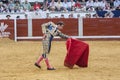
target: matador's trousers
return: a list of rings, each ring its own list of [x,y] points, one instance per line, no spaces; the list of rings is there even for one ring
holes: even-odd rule
[[[51,34],[47,34],[46,38],[42,40],[44,41],[42,41],[43,47],[43,57],[46,58],[46,54],[49,54],[51,49],[51,44],[53,37]]]

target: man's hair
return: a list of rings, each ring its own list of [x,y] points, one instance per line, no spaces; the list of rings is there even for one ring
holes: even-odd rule
[[[63,21],[59,21],[58,23],[57,21],[57,25],[61,25],[59,26],[64,25],[64,22]]]
[[[6,17],[12,17],[10,15],[6,15]]]

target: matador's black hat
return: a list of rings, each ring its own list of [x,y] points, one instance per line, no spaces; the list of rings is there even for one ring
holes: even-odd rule
[[[57,25],[64,25],[64,22],[63,21],[59,21],[58,20]]]

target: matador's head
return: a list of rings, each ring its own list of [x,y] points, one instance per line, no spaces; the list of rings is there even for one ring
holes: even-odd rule
[[[62,28],[63,30],[64,22],[62,21],[58,21],[57,24],[57,28],[61,30]]]

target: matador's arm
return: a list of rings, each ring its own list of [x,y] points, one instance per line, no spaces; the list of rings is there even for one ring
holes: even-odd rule
[[[62,33],[62,32],[58,30],[58,36],[64,39],[67,39],[71,37],[67,35]]]

